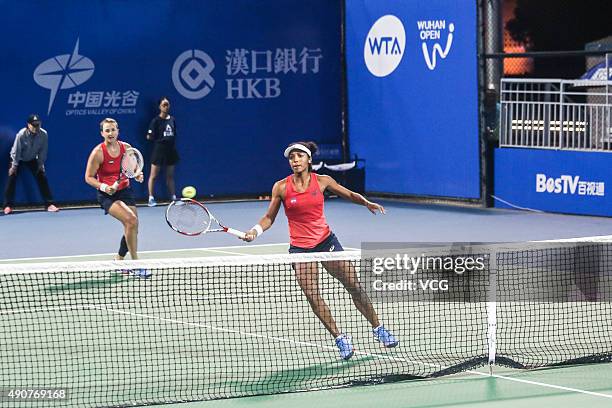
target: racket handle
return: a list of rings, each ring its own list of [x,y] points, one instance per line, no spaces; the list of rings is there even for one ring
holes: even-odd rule
[[[243,232],[232,228],[227,227],[226,232],[235,236],[239,238],[244,239],[246,236],[247,235]]]

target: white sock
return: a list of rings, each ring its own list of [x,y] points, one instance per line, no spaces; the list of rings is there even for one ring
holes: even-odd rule
[[[149,196],[149,200],[154,200],[154,196],[150,195]]]

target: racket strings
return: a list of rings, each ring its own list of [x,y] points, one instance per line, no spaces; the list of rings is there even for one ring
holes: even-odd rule
[[[143,159],[139,152],[132,150],[131,151],[127,151],[122,160],[121,164],[123,172],[127,177],[132,178],[136,176],[142,172],[143,164]]]
[[[181,232],[191,234],[197,234],[205,231],[208,227],[211,221],[209,214],[199,205],[186,202],[178,202],[169,208],[167,214],[167,220],[174,228]]]

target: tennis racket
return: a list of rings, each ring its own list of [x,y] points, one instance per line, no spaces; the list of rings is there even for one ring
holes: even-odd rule
[[[126,149],[121,159],[120,172],[119,176],[117,180],[113,185],[113,188],[116,190],[123,178],[134,178],[141,174],[144,166],[144,162],[143,157],[139,150],[135,148],[131,147]]]
[[[204,233],[217,232],[225,232],[240,238],[246,238],[244,232],[227,227],[220,223],[202,203],[188,198],[183,198],[179,201],[174,201],[166,208],[166,221],[171,228],[177,232],[189,236],[196,236]]]

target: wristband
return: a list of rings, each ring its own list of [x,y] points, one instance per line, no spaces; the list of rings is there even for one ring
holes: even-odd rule
[[[256,237],[257,237],[263,233],[263,229],[260,224],[257,224],[253,226],[252,229],[256,231]]]
[[[99,190],[105,193],[106,193],[108,188],[110,188],[108,187],[110,186],[105,183],[101,183],[99,187]]]

